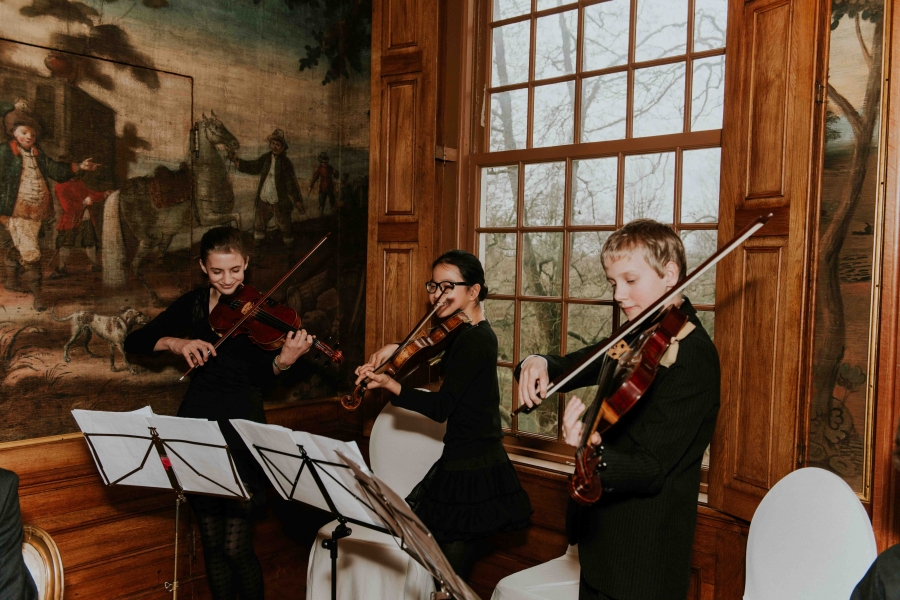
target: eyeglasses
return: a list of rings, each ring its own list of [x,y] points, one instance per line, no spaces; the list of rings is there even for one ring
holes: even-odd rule
[[[427,281],[425,284],[426,291],[430,294],[435,293],[439,288],[442,294],[447,293],[453,290],[457,284],[466,286],[471,285],[466,282],[457,282],[445,281],[441,282]]]

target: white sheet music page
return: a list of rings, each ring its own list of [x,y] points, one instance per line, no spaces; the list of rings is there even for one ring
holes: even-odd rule
[[[382,526],[381,520],[361,503],[359,499],[367,502],[366,495],[349,468],[316,464],[321,480],[339,513],[344,516],[365,523],[380,527]],[[309,457],[315,460],[344,465],[345,461],[336,453],[339,451],[365,469],[365,462],[355,441],[345,442],[304,432],[294,431],[292,435],[295,442],[304,447]]]
[[[238,477],[236,469],[228,453],[225,449],[226,443],[217,422],[204,419],[192,419],[163,416],[155,416],[148,419],[149,424],[157,430],[177,478],[184,491],[248,499],[249,495]]]
[[[296,444],[292,436],[292,430],[279,426],[234,419],[230,421],[267,475],[271,483],[282,497],[287,500],[292,499],[330,512],[329,506],[319,491],[312,477],[304,470],[293,494],[291,492],[294,482],[303,463]]]
[[[148,418],[153,413],[147,407],[138,411],[129,413],[85,410],[76,409],[71,412],[85,436],[98,469],[106,484],[128,485],[166,489],[173,489],[150,438]],[[117,481],[128,473],[140,467],[143,461],[144,466],[121,481]]]

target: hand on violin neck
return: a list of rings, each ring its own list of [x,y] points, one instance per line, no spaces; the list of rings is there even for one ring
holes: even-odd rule
[[[185,339],[170,337],[162,337],[156,344],[154,349],[158,351],[165,350],[182,355],[190,367],[196,367],[201,366],[206,363],[210,356],[216,356],[216,351],[214,345],[203,340],[195,339]]]
[[[578,448],[581,444],[581,439],[583,432],[584,424],[580,419],[586,408],[583,402],[577,396],[573,396],[567,401],[562,423],[564,440],[569,445]],[[601,441],[601,437],[598,432],[594,432],[591,437],[590,443],[594,446],[599,445]]]
[[[524,405],[530,408],[540,404],[546,397],[549,384],[549,376],[546,359],[538,355],[533,355],[528,357],[523,361],[519,379],[518,395],[519,405]]]
[[[314,343],[315,336],[310,335],[304,330],[300,330],[296,332],[288,332],[285,336],[285,341],[278,356],[278,364],[282,370],[293,365],[300,357],[308,352]]]
[[[371,367],[371,369],[376,369],[385,362],[396,352],[400,345],[392,343],[386,345],[371,355],[366,363],[360,367],[355,371],[358,376],[364,367]]]
[[[376,389],[380,388],[385,389],[395,395],[399,395],[403,387],[398,382],[388,375],[384,373],[380,374],[376,374],[371,366],[366,365],[360,368],[359,377],[357,380],[357,384],[367,379],[366,389]]]

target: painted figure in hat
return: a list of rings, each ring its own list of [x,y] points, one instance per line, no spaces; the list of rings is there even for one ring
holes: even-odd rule
[[[285,246],[291,247],[294,241],[291,223],[291,212],[295,204],[300,211],[304,212],[301,194],[293,166],[286,154],[288,148],[283,131],[277,128],[267,139],[271,150],[254,160],[242,160],[229,150],[229,157],[234,163],[239,171],[246,174],[261,175],[255,200],[254,235],[254,246],[257,251],[265,237],[266,227],[273,215],[281,232]]]
[[[13,132],[15,124],[20,123],[30,123],[39,137],[42,133],[40,124],[35,117],[31,114],[30,105],[26,98],[20,97],[14,101],[14,109],[4,115],[4,130],[10,140],[14,138]]]
[[[324,215],[324,210],[326,199],[330,201],[330,206],[333,211],[335,200],[335,188],[334,181],[339,175],[338,171],[329,164],[330,160],[326,152],[322,151],[318,156],[319,165],[313,173],[309,188],[310,193],[318,180],[319,184],[319,204],[320,210]]]
[[[14,247],[8,251],[6,258],[6,289],[12,291],[21,292],[30,291],[33,295],[33,309],[40,312],[48,308],[42,296],[41,250],[39,240],[39,234],[42,222],[53,213],[48,179],[61,183],[73,178],[78,171],[95,171],[100,165],[87,158],[80,162],[64,163],[50,158],[37,145],[39,127],[35,119],[26,113],[21,113],[11,125],[14,139],[7,144],[0,145],[0,222],[8,229]]]

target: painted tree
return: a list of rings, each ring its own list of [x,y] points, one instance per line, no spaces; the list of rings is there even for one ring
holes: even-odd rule
[[[833,394],[846,348],[846,327],[844,319],[844,306],[839,277],[840,256],[853,216],[860,204],[876,127],[879,121],[881,98],[884,0],[833,0],[831,30],[853,27],[867,72],[862,103],[859,107],[854,106],[842,92],[829,83],[827,92],[836,114],[846,119],[853,133],[851,156],[847,176],[837,204],[830,214],[830,220],[820,234],[819,247],[819,267],[816,306],[815,325],[818,330],[813,359],[814,411],[828,414],[834,402]],[[861,25],[865,20],[872,24],[872,40],[867,43]],[[831,126],[827,138],[835,139],[835,130]],[[831,117],[828,124],[833,125],[835,118]]]

